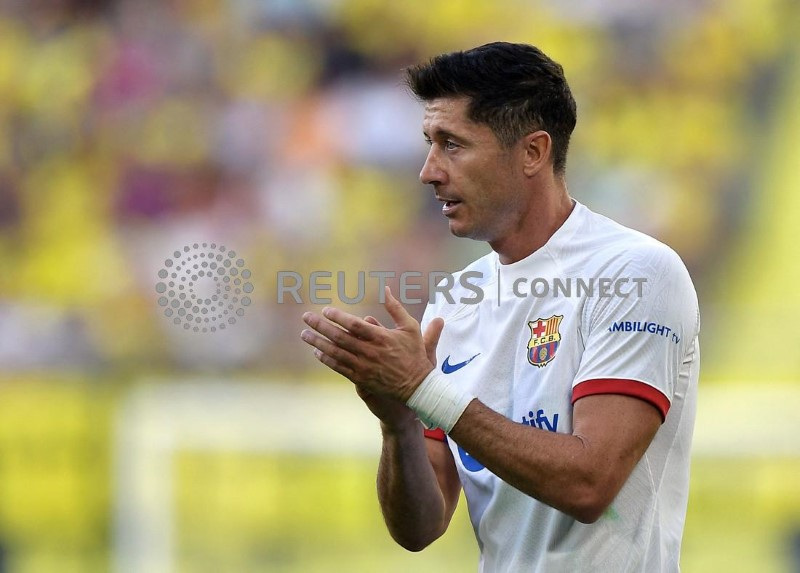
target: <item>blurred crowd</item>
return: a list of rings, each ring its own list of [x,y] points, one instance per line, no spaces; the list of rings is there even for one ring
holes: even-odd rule
[[[285,371],[314,362],[297,338],[306,304],[276,304],[276,272],[287,269],[306,276],[313,270],[344,271],[350,278],[359,270],[454,271],[486,247],[449,238],[435,201],[416,178],[427,150],[420,132],[421,108],[401,85],[403,67],[438,53],[500,39],[537,44],[563,65],[578,101],[579,118],[567,170],[571,194],[596,210],[664,240],[684,257],[701,288],[747,223],[754,164],[788,45],[792,41],[791,0],[579,1],[562,8],[545,1],[454,2],[435,0],[388,3],[358,0],[0,0],[0,364],[4,371],[57,369],[134,371],[182,368],[228,368]],[[254,302],[243,320],[224,334],[200,335],[176,329],[156,302],[156,274],[172,251],[198,241],[214,241],[241,252],[253,274]],[[374,300],[367,300],[357,311],[375,312]]]

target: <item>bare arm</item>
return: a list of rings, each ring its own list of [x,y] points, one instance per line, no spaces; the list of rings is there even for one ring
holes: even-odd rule
[[[383,445],[377,480],[378,497],[387,527],[393,538],[401,545],[412,552],[422,550],[442,535],[447,528],[457,504],[460,488],[460,483],[450,451],[445,442],[424,438],[419,421],[414,420],[395,430],[382,423]]]
[[[348,334],[345,330],[307,315],[303,319],[317,326],[327,339],[308,331],[304,331],[304,340],[318,347],[317,357],[355,383],[358,395],[381,422],[383,444],[377,479],[377,493],[386,525],[393,538],[402,546],[411,551],[422,550],[445,532],[455,510],[461,486],[450,451],[445,443],[425,438],[421,426],[414,412],[403,403],[393,398],[373,392],[360,383],[361,377],[357,371],[328,362],[323,349],[333,349],[332,341]],[[439,318],[421,335],[418,328],[394,351],[401,353],[405,345],[417,343],[416,363],[421,372],[431,369],[436,364],[435,350],[443,325]],[[392,367],[385,368],[378,354],[369,358],[371,370],[377,370],[376,376],[392,378]],[[389,331],[373,317],[367,316],[361,324],[381,336]],[[401,371],[407,373],[414,370],[402,366]]]
[[[451,432],[451,436],[474,457],[500,478],[521,491],[585,523],[595,522],[614,499],[649,445],[661,423],[661,415],[655,407],[637,398],[619,395],[592,395],[578,400],[573,408],[573,434],[559,434],[516,423],[495,412],[477,400],[472,401]]]
[[[495,412],[476,399],[471,402],[451,431],[451,436],[474,457],[499,477],[523,492],[584,522],[595,522],[617,494],[646,450],[661,423],[660,414],[655,407],[637,398],[617,395],[593,395],[577,400],[573,412],[573,433],[569,435],[549,432],[514,422]],[[317,332],[304,331],[303,338],[317,349],[316,356],[325,365],[346,376],[362,390],[404,404],[435,365],[430,357],[443,326],[441,322],[436,323],[437,334],[428,341],[423,341],[418,324],[387,291],[387,309],[398,325],[395,329],[381,328],[336,309],[325,309],[324,314],[332,323],[311,312],[304,316],[305,322]],[[391,447],[390,456],[399,461],[404,459],[393,450],[406,451],[409,438],[404,436]],[[407,483],[405,475],[391,472],[389,483]]]

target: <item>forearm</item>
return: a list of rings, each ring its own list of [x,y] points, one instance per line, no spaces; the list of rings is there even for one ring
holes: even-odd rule
[[[392,537],[405,548],[414,551],[421,550],[443,534],[449,520],[446,504],[433,467],[428,457],[425,441],[419,421],[412,419],[398,428],[390,428],[382,423],[383,445],[377,480],[378,497],[386,524]]]
[[[596,453],[586,439],[577,435],[550,432],[514,422],[492,410],[477,400],[473,399],[449,435],[472,456],[505,482],[525,493],[583,522],[594,521],[613,497],[606,499],[614,477],[595,458]]]

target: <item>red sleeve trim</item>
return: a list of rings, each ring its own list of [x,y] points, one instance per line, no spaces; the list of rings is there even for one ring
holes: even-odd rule
[[[446,441],[446,436],[444,431],[440,428],[436,428],[432,429],[424,429],[424,437],[434,439],[442,442]]]
[[[662,392],[647,384],[636,380],[620,379],[594,379],[581,382],[573,388],[572,399],[573,404],[581,398],[592,395],[605,394],[619,394],[639,398],[653,405],[661,414],[663,424],[670,407],[670,401]]]

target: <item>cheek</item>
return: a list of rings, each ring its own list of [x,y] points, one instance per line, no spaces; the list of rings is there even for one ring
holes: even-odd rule
[[[492,174],[491,167],[486,165],[474,165],[467,169],[463,170],[460,175],[460,184],[472,194],[476,198],[485,198],[492,188],[495,180]]]
[[[473,191],[475,195],[475,203],[485,208],[496,208],[505,201],[502,183],[488,170],[476,174],[473,180]]]

